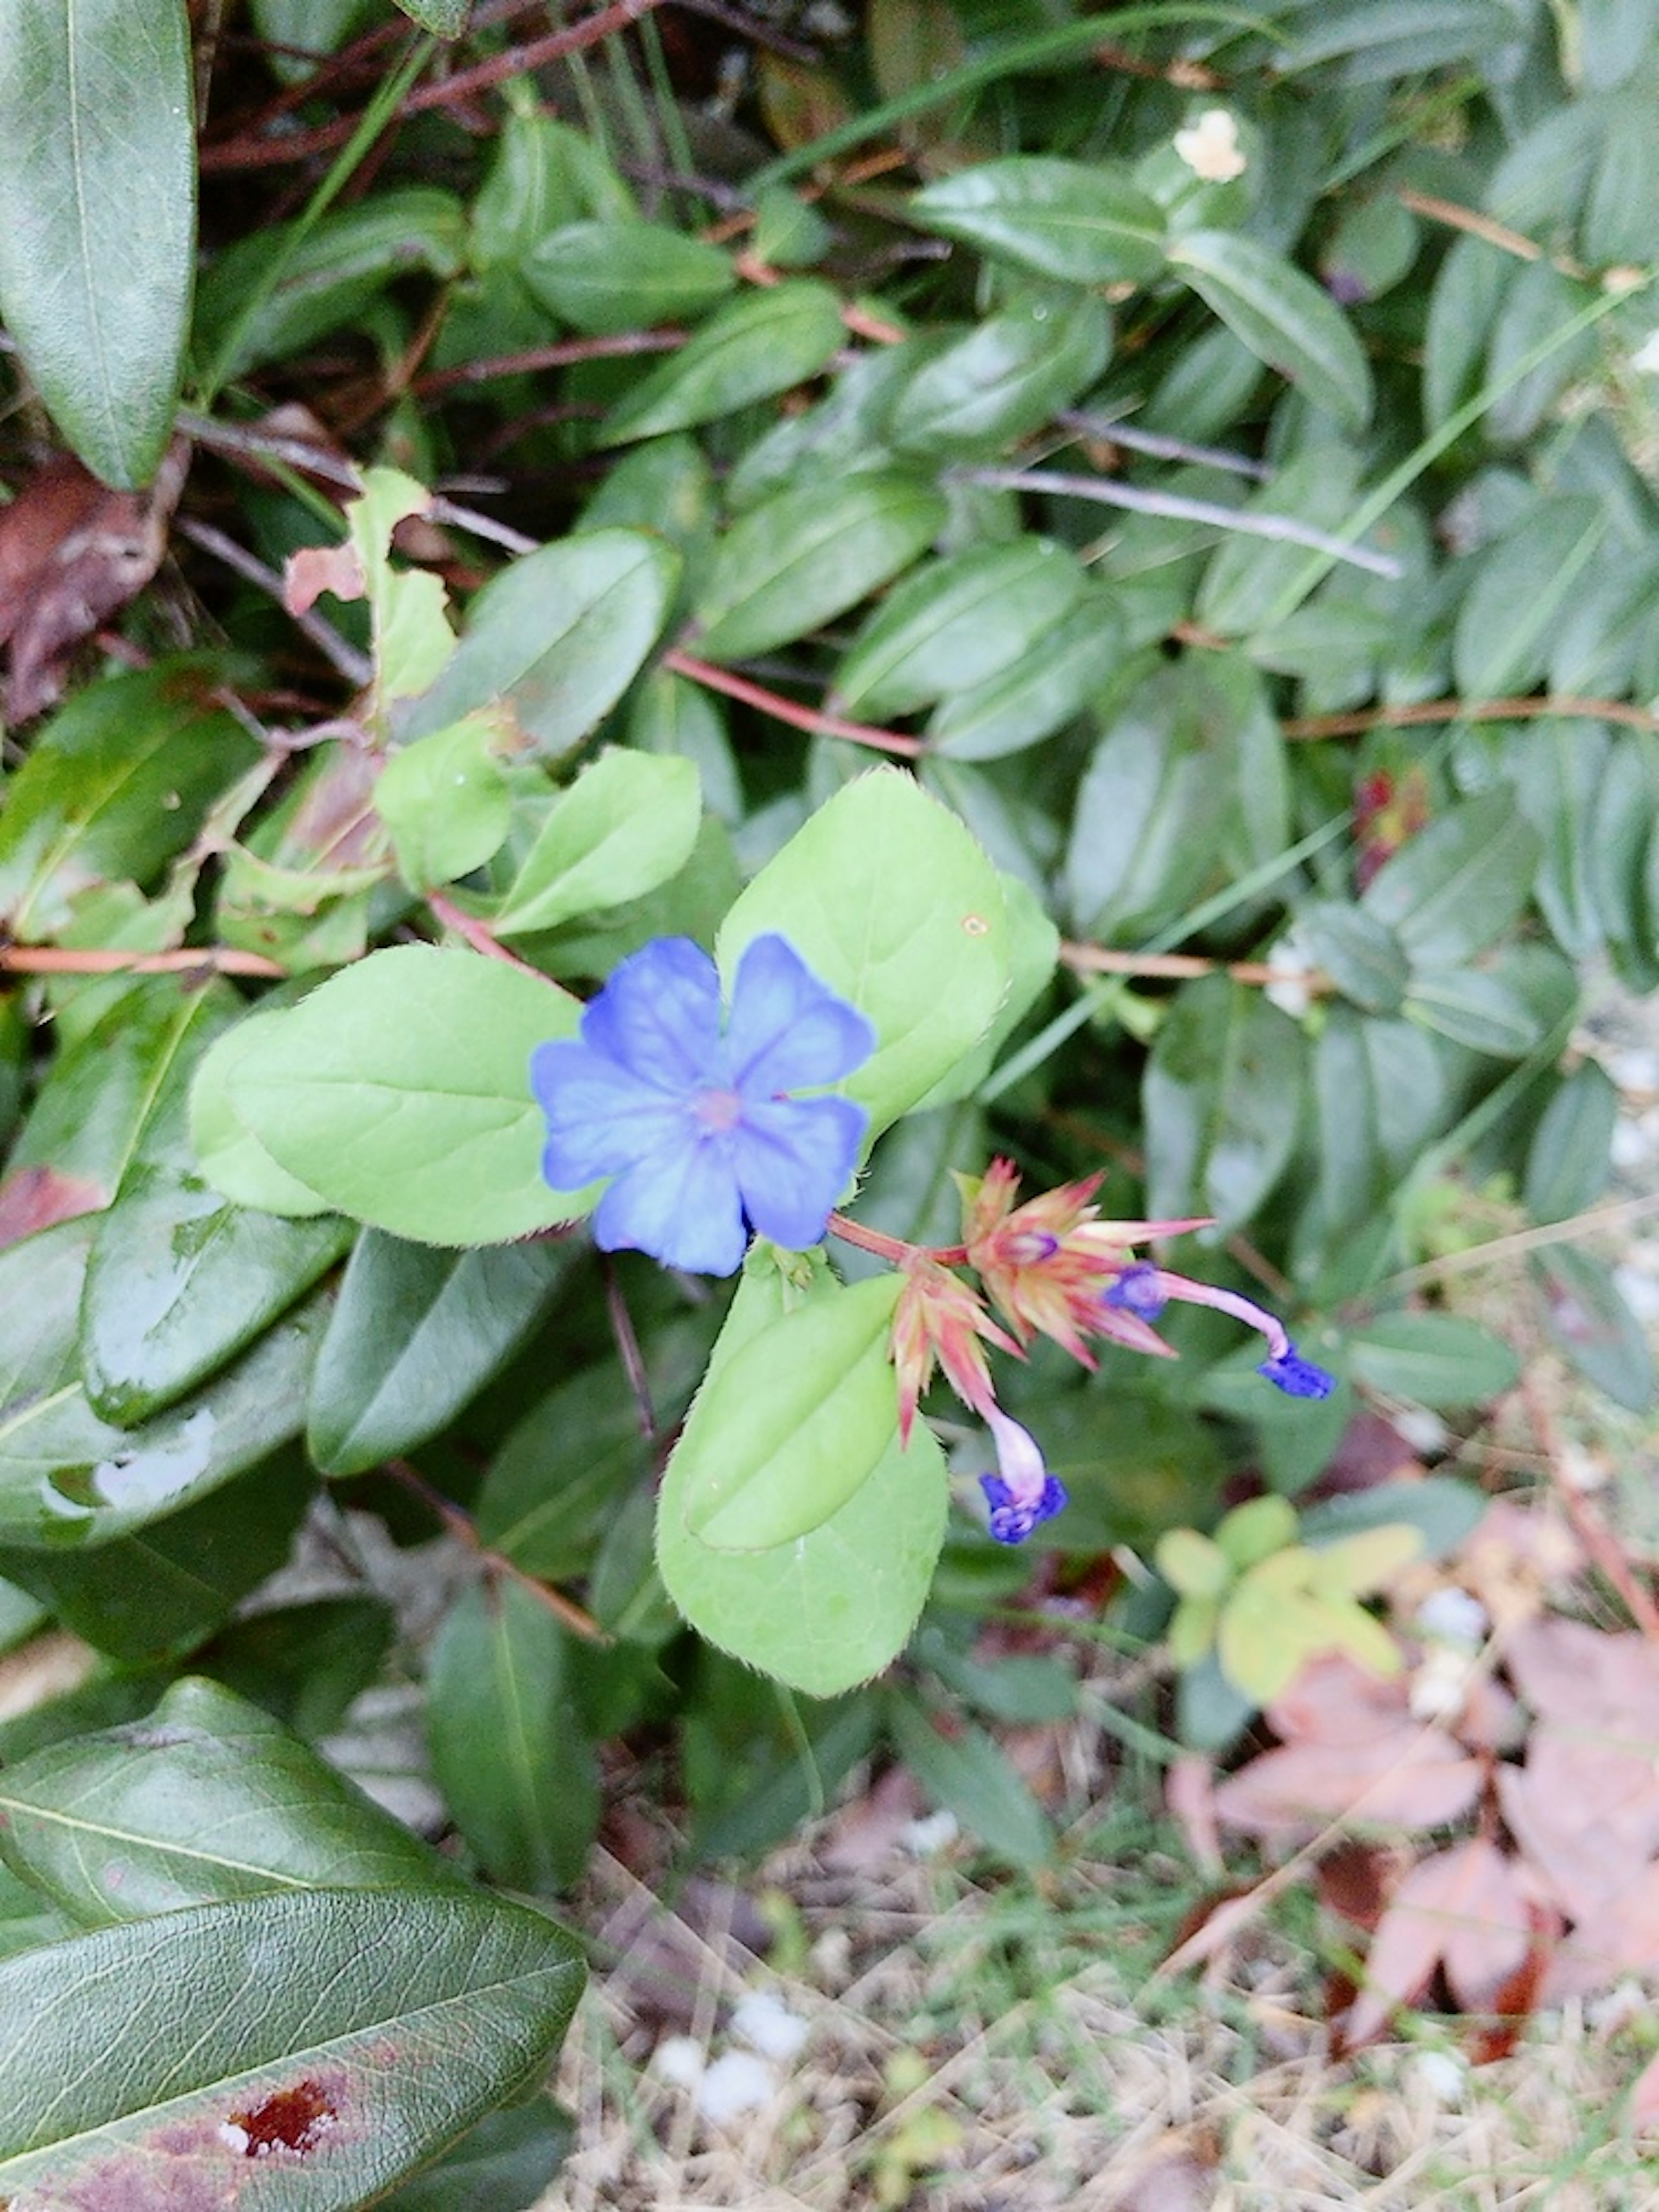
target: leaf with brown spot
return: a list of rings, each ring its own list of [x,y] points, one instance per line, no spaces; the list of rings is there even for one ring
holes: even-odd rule
[[[86,1178],[60,1173],[44,1164],[21,1167],[0,1182],[0,1248],[17,1242],[57,1223],[102,1209],[109,1202],[110,1192]]]
[[[0,1962],[0,2077],[7,2089],[0,2130],[0,2199],[61,2212],[344,2212],[374,2201],[542,2072],[564,2033],[583,1975],[579,1952],[568,1936],[539,1914],[480,1893],[407,1889],[292,1890],[170,1912],[42,1946]]]

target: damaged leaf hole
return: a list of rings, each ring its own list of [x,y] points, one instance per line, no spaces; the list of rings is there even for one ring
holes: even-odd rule
[[[310,2080],[276,2092],[246,2111],[233,2113],[219,2128],[220,2137],[231,2148],[246,2158],[260,2158],[284,2153],[302,2156],[314,2150],[338,2118],[337,2107],[320,2083]]]

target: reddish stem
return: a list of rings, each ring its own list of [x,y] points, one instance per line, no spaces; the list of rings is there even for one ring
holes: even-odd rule
[[[127,972],[141,974],[211,972],[273,978],[285,977],[289,971],[276,962],[258,954],[216,946],[183,949],[149,954],[116,949],[41,948],[0,945],[0,971],[23,974],[102,975]]]
[[[430,912],[446,927],[461,937],[475,951],[512,965],[544,982],[550,980],[539,970],[506,947],[482,920],[467,914],[442,893],[434,891],[427,893],[426,902]]]
[[[946,1267],[967,1264],[968,1250],[962,1244],[935,1249],[921,1246],[854,1221],[837,1212],[832,1212],[826,1224],[830,1231],[848,1243],[901,1266],[912,1258],[919,1255]]]
[[[811,733],[835,736],[899,757],[915,759],[927,750],[922,738],[848,720],[797,703],[732,672],[672,647],[662,657],[663,665],[692,681],[754,707],[786,723]]]

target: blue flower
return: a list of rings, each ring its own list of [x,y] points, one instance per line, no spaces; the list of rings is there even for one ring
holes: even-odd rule
[[[750,1228],[793,1250],[817,1243],[854,1170],[868,1116],[863,1107],[841,1097],[792,1097],[792,1091],[840,1081],[875,1050],[876,1035],[865,1017],[828,989],[781,935],[755,938],[742,953],[723,1031],[719,977],[714,961],[688,938],[659,938],[622,962],[582,1014],[579,1039],[544,1043],[532,1054],[530,1079],[548,1124],[542,1171],[553,1188],[573,1190],[603,1176],[614,1177],[593,1212],[594,1239],[603,1249],[635,1249],[687,1271],[729,1275],[741,1265]]]
[[[1038,1525],[1055,1516],[1068,1504],[1068,1494],[1061,1482],[1047,1470],[1039,1446],[1029,1432],[992,1403],[980,1407],[995,1440],[1000,1473],[978,1477],[988,1506],[988,1529],[996,1541],[1012,1546],[1024,1541]]]
[[[1335,1387],[1335,1378],[1328,1372],[1302,1356],[1287,1339],[1284,1351],[1260,1364],[1256,1371],[1287,1395],[1300,1399],[1322,1400],[1330,1396]]]

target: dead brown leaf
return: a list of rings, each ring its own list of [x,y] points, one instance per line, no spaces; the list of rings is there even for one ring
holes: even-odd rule
[[[1380,2034],[1394,2011],[1421,1996],[1438,1965],[1460,2004],[1478,2010],[1525,1963],[1534,1931],[1527,1898],[1513,1863],[1485,1838],[1476,1837],[1424,1859],[1405,1875],[1382,1917],[1367,1955],[1364,1986],[1347,2017],[1345,2040],[1352,2048]]]
[[[72,649],[137,596],[157,571],[188,465],[189,447],[180,440],[168,451],[153,485],[145,493],[112,490],[68,455],[55,458],[34,474],[0,514],[0,643],[9,643],[9,673],[5,693],[5,714],[13,722],[27,721],[59,697]]]

